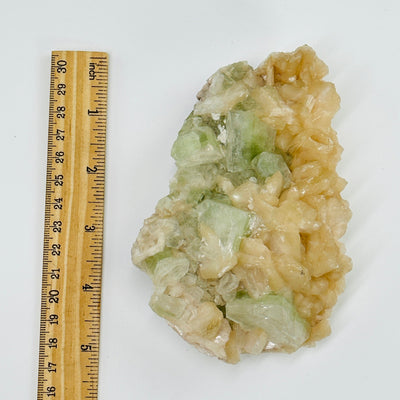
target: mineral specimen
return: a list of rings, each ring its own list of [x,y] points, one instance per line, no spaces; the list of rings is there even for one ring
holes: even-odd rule
[[[159,201],[154,214],[146,220],[132,249],[132,261],[150,276],[154,284],[154,293],[150,301],[151,308],[168,322],[184,339],[206,352],[230,363],[238,363],[241,353],[257,354],[269,350],[292,352],[304,344],[310,344],[330,334],[328,320],[331,310],[344,286],[344,276],[352,267],[340,241],[351,215],[347,202],[339,195],[346,183],[335,171],[342,149],[338,143],[336,132],[330,126],[332,118],[338,109],[340,100],[333,84],[322,80],[329,70],[310,47],[304,46],[291,53],[274,53],[255,70],[244,61],[221,68],[210,77],[198,95],[198,101],[179,132],[171,153],[176,162],[177,171],[170,184],[170,194]]]

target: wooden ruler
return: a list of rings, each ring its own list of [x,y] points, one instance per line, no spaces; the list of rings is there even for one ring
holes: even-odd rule
[[[101,286],[105,172],[105,150],[108,72],[108,58],[107,53],[75,51],[56,51],[52,53],[46,191],[40,335],[38,390],[38,399],[63,399],[68,400],[97,399],[98,383]]]

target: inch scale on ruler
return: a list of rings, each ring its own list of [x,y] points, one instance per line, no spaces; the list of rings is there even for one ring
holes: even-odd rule
[[[108,57],[106,53],[78,51],[56,51],[52,52],[46,190],[40,333],[38,386],[38,400],[49,399],[77,400],[84,399],[97,399],[98,383],[101,290],[105,173],[105,152],[108,74]]]

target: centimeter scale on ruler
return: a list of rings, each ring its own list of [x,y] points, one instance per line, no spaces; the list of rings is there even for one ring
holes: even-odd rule
[[[102,259],[105,174],[105,152],[108,70],[108,58],[107,53],[79,51],[52,51],[46,189],[43,265],[41,305],[38,388],[38,399],[63,399],[68,400],[97,399],[98,383]]]

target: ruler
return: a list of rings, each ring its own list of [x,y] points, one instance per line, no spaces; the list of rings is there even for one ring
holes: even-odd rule
[[[51,72],[45,215],[41,309],[38,386],[37,399],[63,399],[68,400],[97,399],[98,384],[100,319],[105,174],[105,149],[107,104],[108,58],[107,53],[76,51],[53,51],[51,61]]]

